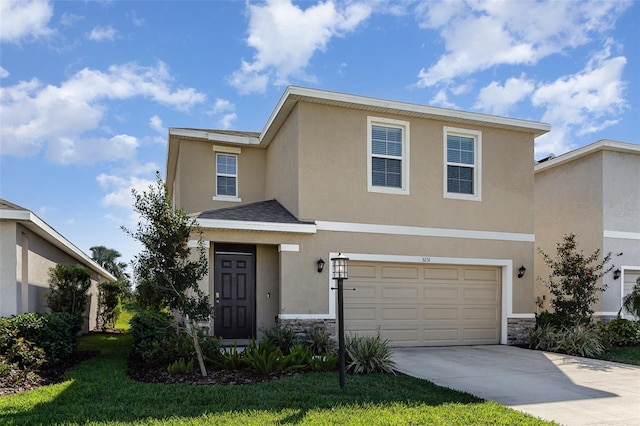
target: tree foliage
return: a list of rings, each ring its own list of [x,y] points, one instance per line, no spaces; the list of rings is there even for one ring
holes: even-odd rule
[[[623,308],[630,313],[636,317],[640,319],[640,276],[636,281],[636,283],[631,292],[625,296],[624,296],[621,310]]]
[[[124,230],[143,244],[143,251],[135,257],[133,264],[137,282],[137,301],[140,306],[161,309],[167,307],[180,313],[183,317],[187,317],[190,323],[188,330],[193,339],[195,349],[199,359],[202,374],[206,375],[197,338],[196,323],[209,318],[213,310],[206,295],[199,287],[198,283],[207,273],[208,263],[201,237],[201,232],[196,226],[196,222],[180,209],[173,207],[167,193],[166,185],[157,172],[155,186],[150,186],[148,190],[141,194],[134,190],[132,191],[135,198],[134,209],[141,217],[135,232]],[[192,233],[200,233],[195,256],[192,257],[192,251],[187,244]]]
[[[49,270],[49,291],[46,295],[48,305],[52,312],[61,312],[68,313],[79,316],[83,315],[86,309],[88,301],[88,297],[87,293],[91,285],[91,278],[89,273],[85,268],[74,265],[69,265],[59,264]]]
[[[554,309],[555,314],[563,325],[569,326],[589,323],[593,314],[592,305],[598,301],[598,293],[606,290],[606,284],[598,285],[600,278],[612,269],[613,265],[606,267],[611,257],[611,252],[600,260],[600,249],[587,256],[578,247],[575,233],[564,235],[562,242],[556,245],[557,254],[554,258],[539,249],[546,265],[550,268],[551,272],[546,280],[542,280],[549,289],[552,296],[551,305]]]

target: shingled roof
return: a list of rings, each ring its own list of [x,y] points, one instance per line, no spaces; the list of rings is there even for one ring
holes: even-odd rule
[[[16,204],[10,202],[4,199],[0,198],[0,209],[15,210],[26,210],[24,211],[28,210]]]
[[[238,221],[259,222],[298,224],[313,224],[313,222],[308,222],[300,221],[276,200],[268,200],[239,206],[219,209],[201,212],[198,216],[199,219],[234,220]]]

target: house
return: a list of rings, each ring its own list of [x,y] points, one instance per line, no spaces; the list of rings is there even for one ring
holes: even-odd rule
[[[287,87],[261,133],[179,128],[169,129],[166,181],[172,202],[197,219],[208,251],[210,272],[200,287],[209,293],[216,312],[212,324],[215,335],[230,339],[259,337],[261,330],[277,323],[300,327],[321,326],[334,331],[337,308],[330,259],[341,253],[350,259],[346,290],[344,319],[347,332],[380,335],[398,346],[505,344],[522,339],[523,327],[533,323],[533,267],[534,257],[533,174],[534,138],[551,130],[549,124],[298,87]]]
[[[30,312],[48,312],[45,295],[49,290],[48,279],[48,270],[59,264],[72,264],[85,267],[91,274],[92,284],[89,291],[90,299],[87,315],[87,320],[83,327],[85,332],[96,327],[97,315],[97,284],[104,281],[111,281],[116,279],[60,234],[32,212],[6,200],[0,198],[0,316],[5,317]]]
[[[640,275],[640,145],[607,140],[602,140],[539,163],[535,167],[535,225],[536,245],[551,256],[555,256],[555,245],[561,241],[564,234],[575,233],[581,249],[588,255],[600,248],[601,256],[612,253],[611,263],[616,267],[602,278],[607,287],[595,308],[595,317],[606,319],[616,317],[621,306],[622,297],[629,293]],[[539,303],[538,310],[548,309],[548,290],[538,279],[535,289],[536,299]],[[541,257],[537,255],[535,261],[536,275],[547,278],[548,270]],[[622,312],[625,317],[631,316],[628,312]]]

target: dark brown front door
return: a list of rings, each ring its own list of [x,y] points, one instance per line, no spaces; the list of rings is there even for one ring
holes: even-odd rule
[[[254,246],[233,246],[234,251],[216,248],[214,270],[214,334],[225,339],[249,339],[255,337],[255,269],[254,264],[255,250]]]

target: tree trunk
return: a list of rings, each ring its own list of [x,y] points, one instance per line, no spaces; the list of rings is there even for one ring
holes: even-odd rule
[[[192,337],[195,351],[197,356],[198,363],[200,368],[201,375],[205,378],[208,374],[205,366],[201,348],[199,344],[198,333],[196,322],[194,320],[190,319],[191,330],[190,333]]]

